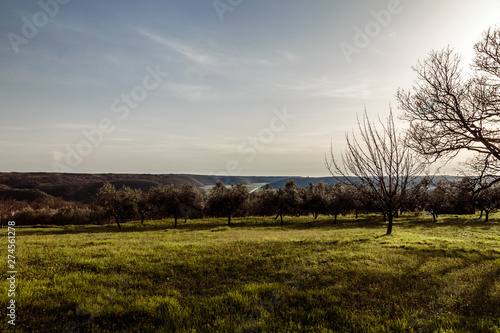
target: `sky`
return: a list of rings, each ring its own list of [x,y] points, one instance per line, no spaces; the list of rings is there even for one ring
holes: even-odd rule
[[[451,46],[461,55],[467,70],[473,54],[473,47],[486,29],[500,20],[500,1],[361,0],[355,1],[314,0],[183,0],[106,1],[86,0],[3,0],[0,6],[0,172],[146,173],[182,173],[219,175],[328,176],[324,161],[331,144],[336,155],[345,148],[345,135],[357,127],[356,119],[366,106],[369,117],[387,117],[391,105],[396,116],[400,115],[395,97],[398,88],[410,88],[416,77],[412,68],[432,51]],[[408,125],[398,120],[401,129]]]

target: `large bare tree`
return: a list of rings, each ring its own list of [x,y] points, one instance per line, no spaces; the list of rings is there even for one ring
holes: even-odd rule
[[[408,133],[409,145],[419,153],[437,160],[444,157],[449,161],[461,151],[466,150],[477,153],[469,161],[468,168],[480,177],[478,183],[485,184],[484,180],[488,178],[487,187],[500,180],[499,174],[500,170],[500,28],[490,29],[484,33],[483,39],[474,46],[475,56],[470,72],[462,69],[460,57],[450,48],[439,51],[432,51],[428,57],[413,68],[418,77],[410,90],[398,89],[397,96],[399,107],[404,111],[403,118],[411,122]]]
[[[385,125],[379,120],[381,127],[377,130],[375,124],[370,121],[365,110],[362,121],[358,121],[360,140],[353,134],[351,138],[346,134],[347,146],[339,161],[335,157],[332,145],[330,151],[330,160],[326,159],[326,166],[330,172],[337,180],[363,190],[361,193],[377,203],[382,213],[387,216],[388,222],[387,235],[392,234],[393,220],[401,206],[407,194],[409,185],[416,177],[425,171],[425,165],[411,149],[405,144],[403,136],[396,130],[392,110]]]

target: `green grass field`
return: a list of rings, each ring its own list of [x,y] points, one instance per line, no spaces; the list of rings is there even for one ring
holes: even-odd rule
[[[364,216],[356,221],[351,217],[342,217],[337,225],[325,216],[315,221],[310,217],[286,218],[284,228],[271,218],[242,218],[234,220],[234,226],[227,228],[225,218],[182,222],[177,229],[172,229],[172,221],[147,221],[145,227],[136,222],[125,223],[120,233],[115,225],[32,228],[16,227],[17,298],[15,332],[500,332],[500,234],[499,215],[494,215],[489,223],[479,222],[476,216],[455,217],[443,216],[437,224],[429,217],[405,217],[397,219],[392,236],[384,236],[386,227],[379,216]],[[7,229],[2,229],[2,270],[7,273]],[[5,315],[9,285],[4,278],[1,284],[1,306]],[[11,329],[4,314],[0,324],[2,332]]]

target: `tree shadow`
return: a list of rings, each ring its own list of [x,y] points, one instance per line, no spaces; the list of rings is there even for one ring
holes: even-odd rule
[[[197,231],[208,231],[215,228],[227,225],[227,220],[223,218],[212,218],[208,219],[194,219],[187,222],[180,221],[175,228],[173,220],[146,220],[144,225],[135,220],[121,223],[123,230],[119,231],[115,223],[100,225],[80,225],[46,226],[42,225],[30,226],[16,226],[21,235],[41,235],[89,234],[110,233],[124,233],[158,231],[180,231],[184,232]],[[384,222],[382,217],[378,215],[370,215],[356,219],[346,217],[339,217],[336,221],[332,216],[316,220],[311,217],[287,217],[282,226],[279,220],[275,220],[270,217],[246,217],[232,218],[231,229],[256,228],[272,228],[288,230],[327,230],[368,229],[382,229],[387,228],[387,222]],[[402,216],[394,220],[394,228],[393,233],[400,229],[407,230],[424,227],[429,228],[439,228],[452,226],[456,228],[485,227],[499,226],[498,221],[490,219],[489,223],[474,218],[447,216],[440,218],[437,222],[433,222],[431,218]],[[385,233],[374,238],[390,236]]]

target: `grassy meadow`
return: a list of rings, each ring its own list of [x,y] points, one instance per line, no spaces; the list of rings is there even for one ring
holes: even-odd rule
[[[392,236],[384,236],[386,226],[378,215],[355,219],[351,216],[343,217],[335,225],[331,218],[321,217],[316,221],[311,217],[287,218],[283,227],[272,218],[236,218],[231,228],[225,227],[226,219],[212,219],[180,222],[177,229],[172,229],[172,221],[146,221],[146,227],[137,222],[125,223],[120,233],[115,225],[35,228],[16,227],[17,303],[15,332],[365,332],[500,332],[500,234],[499,215],[493,215],[489,223],[480,222],[477,216],[443,216],[434,224],[431,217],[402,217],[397,219]],[[2,229],[2,271],[7,272],[7,229]],[[1,282],[1,308],[6,310],[8,285],[5,279]],[[2,316],[0,331],[11,329],[6,316]]]

